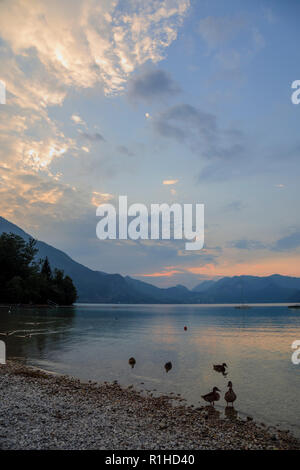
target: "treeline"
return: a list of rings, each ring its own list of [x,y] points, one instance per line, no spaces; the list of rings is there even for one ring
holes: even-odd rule
[[[62,270],[56,269],[52,272],[48,259],[41,260],[37,262],[36,257],[38,251],[35,240],[31,239],[27,242],[20,236],[13,234],[2,233],[0,237],[0,303],[23,304],[46,304],[49,300],[60,305],[70,305],[76,301],[77,295],[76,289],[70,277],[65,275]]]

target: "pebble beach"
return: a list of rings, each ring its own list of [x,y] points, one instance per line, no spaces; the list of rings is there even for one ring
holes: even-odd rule
[[[220,418],[218,413],[212,407],[202,406],[196,409],[182,404],[176,397],[163,395],[158,397],[146,396],[130,387],[124,389],[117,383],[83,383],[74,378],[57,375],[26,366],[18,362],[8,361],[6,365],[0,365],[0,449],[37,450],[55,449],[72,450],[88,449],[109,450],[180,450],[229,449],[227,450],[249,449],[300,450],[300,442],[288,432],[259,425],[249,418],[228,417]]]

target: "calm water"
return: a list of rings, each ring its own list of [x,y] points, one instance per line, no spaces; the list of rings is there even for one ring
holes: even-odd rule
[[[85,380],[108,381],[118,380],[119,384],[128,385],[134,384],[138,389],[157,391],[153,393],[180,393],[189,403],[199,406],[200,396],[216,385],[224,394],[228,380],[232,381],[238,397],[235,408],[241,416],[250,415],[259,422],[280,426],[281,429],[290,429],[300,437],[300,365],[292,365],[291,358],[293,341],[300,338],[300,311],[289,309],[285,306],[256,306],[248,310],[238,310],[231,306],[201,306],[157,305],[153,306],[79,305],[72,309],[42,310],[14,310],[10,314],[4,309],[0,309],[0,332],[15,330],[25,330],[33,335],[29,338],[17,337],[25,335],[22,331],[8,337],[0,336],[6,342],[8,358],[23,358],[29,364],[58,372],[75,376]],[[224,362],[229,365],[229,372],[226,378],[213,370],[212,364]],[[168,360],[174,364],[172,369],[167,375],[163,366]],[[134,356],[137,362],[133,370],[128,364],[129,356]],[[216,408],[223,413],[225,403],[222,397]],[[189,330],[184,331],[185,324]]]

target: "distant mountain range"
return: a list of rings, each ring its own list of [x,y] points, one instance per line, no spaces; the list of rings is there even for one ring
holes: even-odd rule
[[[65,253],[41,241],[37,242],[38,253],[37,258],[44,258],[48,256],[52,269],[57,268],[61,269],[72,278],[78,291],[80,302],[101,303],[177,303],[181,304],[202,303],[285,302],[300,302],[300,278],[283,276],[276,274],[267,277],[243,276],[225,277],[216,281],[203,281],[192,290],[180,285],[168,288],[159,288],[150,284],[119,274],[109,274],[99,271],[94,271],[75,261]],[[0,234],[4,232],[17,234],[26,240],[31,236],[20,228],[0,216]]]
[[[285,276],[275,274],[267,277],[249,276],[245,276],[224,277],[217,281],[205,281],[194,287],[193,292],[198,292],[202,299],[206,303],[245,303],[282,302],[300,302],[300,278]]]

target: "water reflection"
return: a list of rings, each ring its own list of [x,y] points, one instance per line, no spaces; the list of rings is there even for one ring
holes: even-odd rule
[[[225,415],[227,419],[232,420],[236,420],[238,416],[238,413],[236,409],[232,406],[226,406],[225,409]]]
[[[15,357],[24,360],[36,358],[46,357],[48,350],[53,348],[57,349],[61,348],[71,333],[72,324],[75,312],[73,308],[55,310],[46,308],[41,310],[27,308],[25,309],[16,308],[8,310],[2,308],[0,311],[0,331],[6,344],[7,356],[9,358]]]
[[[291,343],[300,337],[300,315],[298,311],[289,309],[285,306],[264,306],[254,307],[249,310],[239,310],[226,306],[158,306],[131,306],[79,305],[72,309],[14,310],[10,315],[7,309],[0,309],[0,332],[21,331],[6,337],[0,336],[6,343],[8,357],[23,357],[29,363],[63,373],[74,375],[86,380],[110,381],[117,380],[126,386],[132,385],[158,391],[155,393],[181,394],[189,404],[198,405],[202,395],[215,386],[221,390],[221,397],[212,413],[219,412],[234,420],[237,413],[244,416],[253,415],[256,420],[293,429],[299,436],[298,419],[300,412],[299,394],[300,380],[300,367],[291,363]],[[233,382],[237,397],[233,411],[228,409],[224,398],[229,380]],[[213,365],[228,365],[223,373],[217,373]],[[172,372],[167,373],[163,364],[172,363]],[[134,367],[129,367],[127,358],[135,358]]]

